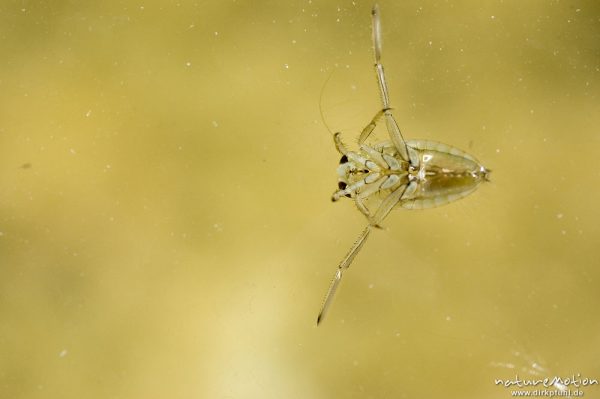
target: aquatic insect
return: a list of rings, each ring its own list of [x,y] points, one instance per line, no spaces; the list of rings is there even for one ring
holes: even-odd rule
[[[384,70],[381,60],[382,47],[380,13],[376,4],[372,10],[372,35],[375,63],[375,68],[382,104],[382,108],[361,132],[358,141],[359,151],[350,151],[342,143],[339,132],[333,136],[336,149],[342,154],[338,170],[339,179],[338,186],[332,197],[332,202],[344,197],[353,199],[358,209],[366,216],[368,223],[348,253],[342,260],[336,271],[317,319],[317,325],[323,320],[331,304],[344,272],[348,268],[368,237],[373,227],[381,227],[381,223],[393,208],[422,209],[437,207],[462,198],[476,190],[481,182],[488,180],[490,171],[483,166],[472,156],[452,146],[428,140],[411,140],[405,141],[391,110]],[[381,118],[385,119],[389,140],[369,145],[365,143]]]

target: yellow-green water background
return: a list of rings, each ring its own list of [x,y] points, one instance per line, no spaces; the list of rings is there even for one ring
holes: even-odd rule
[[[317,328],[315,318],[335,268],[366,222],[350,201],[330,202],[339,157],[318,112],[321,92],[324,117],[333,131],[341,130],[348,145],[379,108],[371,55],[369,2],[315,1],[133,1],[77,2],[3,1],[0,8],[0,398],[508,398],[510,390],[493,385],[495,378],[527,377],[536,362],[547,376],[577,374],[600,379],[599,201],[600,193],[600,7],[595,1],[381,1],[385,64],[394,112],[406,137],[438,140],[468,150],[493,171],[492,182],[460,202],[428,211],[395,211],[371,238],[347,274],[326,322]],[[587,398],[600,397],[599,386],[584,389]]]

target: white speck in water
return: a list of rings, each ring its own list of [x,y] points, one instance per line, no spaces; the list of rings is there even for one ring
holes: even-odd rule
[[[370,289],[374,288],[374,284],[372,283],[371,282],[368,286],[369,290]]]
[[[59,357],[63,358],[64,357],[68,354],[68,351],[65,349],[64,349],[59,353]]]
[[[69,150],[71,154],[76,154],[76,150],[72,148]]]
[[[530,111],[530,114],[534,114],[534,110],[532,108]]]
[[[500,148],[496,149],[496,153],[500,153],[500,149],[498,149]]]
[[[287,69],[289,69],[289,65],[288,64],[284,64],[284,68]]]
[[[144,6],[140,6],[140,10],[144,10],[146,8]]]
[[[496,18],[493,14],[490,18],[493,20]]]
[[[568,234],[567,233],[567,231],[565,230],[561,230],[561,234],[564,235]]]
[[[4,233],[0,231],[0,237],[4,236]]]
[[[215,36],[218,36],[219,34],[218,30],[217,32],[216,30],[214,33]]]
[[[223,230],[223,228],[221,224],[219,223],[215,223],[214,222],[213,227],[217,232],[222,232]]]
[[[451,316],[446,316],[445,320],[447,321],[451,321]]]
[[[191,62],[186,62],[186,66],[189,67],[191,66]]]
[[[89,117],[91,115],[92,111],[90,110],[88,110],[85,115],[87,117]]]
[[[212,121],[212,123],[213,127],[217,128],[219,126],[217,121]]]
[[[295,39],[291,41],[293,43],[291,44],[296,44],[297,42]]]
[[[556,216],[558,220],[559,219],[563,218],[564,215],[562,213],[558,213]]]

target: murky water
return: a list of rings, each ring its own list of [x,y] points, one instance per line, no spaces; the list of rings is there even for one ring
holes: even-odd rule
[[[319,114],[320,97],[325,120],[350,146],[379,107],[371,54],[369,2],[148,2],[114,1],[97,4],[13,2],[0,6],[0,397],[14,398],[508,398],[510,389],[494,385],[494,379],[527,378],[535,374],[600,378],[598,261],[600,176],[600,8],[595,2],[380,2],[383,21],[383,55],[394,113],[407,139],[435,139],[466,150],[492,170],[492,181],[464,200],[433,210],[391,212],[383,230],[375,230],[347,274],[326,322],[317,328],[315,319],[335,267],[366,223],[351,201],[330,202],[339,155]],[[581,388],[589,398],[600,396],[600,386]]]

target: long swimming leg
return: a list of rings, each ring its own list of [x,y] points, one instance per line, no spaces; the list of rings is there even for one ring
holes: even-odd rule
[[[350,265],[358,252],[364,244],[370,232],[371,226],[367,225],[348,253],[343,259],[337,269],[322,306],[317,319],[317,325],[319,325],[323,320],[333,300],[334,296],[341,281],[344,271],[349,268]]]
[[[391,112],[390,104],[387,86],[385,78],[384,68],[381,62],[382,47],[381,30],[381,22],[380,17],[379,8],[376,4],[372,10],[372,35],[375,63],[375,67],[381,99],[383,107],[382,111],[385,117],[387,126],[388,133],[400,156],[406,161],[410,161],[408,149],[405,141],[402,136],[400,129]]]

